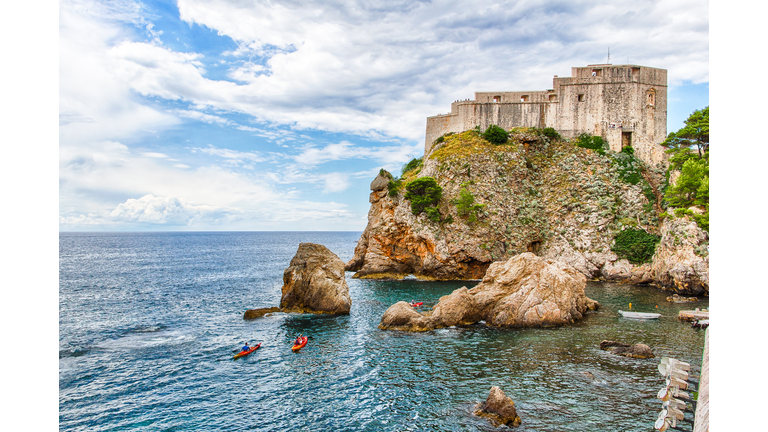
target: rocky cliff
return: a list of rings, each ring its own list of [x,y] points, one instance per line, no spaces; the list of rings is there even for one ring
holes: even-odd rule
[[[686,283],[676,283],[681,277],[693,286],[691,274],[703,280],[702,273],[708,273],[708,259],[705,268],[695,259],[676,259],[682,266],[697,262],[697,270],[689,271],[661,263],[676,253],[663,253],[656,262],[640,264],[621,259],[612,249],[616,235],[626,228],[641,229],[652,234],[661,235],[656,184],[660,184],[665,166],[643,166],[639,160],[625,153],[602,154],[567,141],[549,137],[534,129],[513,130],[508,144],[491,145],[474,130],[448,136],[424,156],[421,166],[406,172],[397,180],[384,170],[372,181],[368,224],[346,268],[358,278],[401,278],[410,274],[422,279],[481,279],[490,264],[524,252],[567,263],[589,278],[640,283],[656,283],[666,288],[678,290]],[[433,177],[442,189],[442,197],[436,205],[438,218],[426,213],[413,214],[410,200],[405,199],[405,185],[420,177]],[[700,243],[690,251],[701,259],[706,253]],[[706,232],[693,236],[702,240]]]

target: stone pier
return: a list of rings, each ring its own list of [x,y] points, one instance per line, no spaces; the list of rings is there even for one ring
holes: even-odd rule
[[[709,330],[707,327],[705,338],[705,343],[702,360],[701,377],[700,377],[698,397],[693,432],[709,432]]]

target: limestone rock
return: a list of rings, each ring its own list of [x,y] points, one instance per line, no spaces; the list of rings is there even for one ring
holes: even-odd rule
[[[384,171],[379,173],[375,179],[371,182],[370,189],[373,191],[379,191],[387,189],[391,177],[387,176],[388,172]]]
[[[632,345],[615,341],[603,340],[600,344],[600,349],[609,351],[613,354],[634,358],[638,358],[642,359],[655,357],[650,347],[647,345],[639,343]]]
[[[280,307],[269,307],[271,308],[250,309],[245,311],[243,319],[250,320],[254,319],[259,318],[269,313],[274,313],[280,311]]]
[[[477,405],[473,414],[489,418],[495,427],[502,425],[520,426],[521,420],[516,411],[515,405],[511,398],[507,397],[499,387],[493,386],[486,401]]]
[[[322,245],[310,243],[301,243],[296,254],[291,261],[289,267],[284,271],[282,293],[280,305],[281,310],[285,312],[308,312],[317,313],[348,314],[351,306],[351,300],[348,286],[345,279],[344,264],[335,254]]]
[[[708,241],[708,234],[699,228],[695,222],[684,217],[682,218],[667,218],[663,223],[661,230],[661,239],[652,260],[650,271],[654,282],[662,288],[672,290],[679,294],[700,295],[709,295],[709,258],[707,249]]]
[[[587,310],[599,308],[599,304],[585,296],[586,278],[570,266],[554,261],[547,261],[530,253],[523,253],[506,261],[491,264],[481,283],[471,289],[463,287],[441,298],[430,313],[420,314],[401,301],[387,309],[378,328],[411,331],[424,331],[457,325],[468,325],[484,320],[487,325],[503,327],[536,327],[568,324],[580,319]]]

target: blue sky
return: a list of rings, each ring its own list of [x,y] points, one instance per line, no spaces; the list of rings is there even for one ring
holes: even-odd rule
[[[59,225],[61,231],[204,230],[363,230],[367,219],[369,184],[381,167],[397,173],[410,158],[422,156],[426,117],[448,111],[453,100],[468,98],[480,90],[542,90],[552,87],[552,75],[569,76],[571,67],[605,62],[609,47],[613,64],[631,63],[669,69],[668,131],[678,130],[691,112],[709,104],[709,10],[706,2],[696,1],[514,1],[359,2],[342,0],[318,2],[290,1],[285,2],[204,0],[154,1],[112,1],[62,0],[59,4]]]

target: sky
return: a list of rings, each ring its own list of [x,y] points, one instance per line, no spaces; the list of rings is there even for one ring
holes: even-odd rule
[[[475,90],[544,90],[552,87],[552,76],[570,76],[571,67],[607,62],[609,49],[612,64],[637,64],[668,69],[668,132],[678,130],[691,112],[709,105],[709,8],[703,1],[404,1],[269,1],[247,0],[109,1],[63,0],[58,3],[58,121],[58,218],[60,231],[240,231],[363,230],[367,221],[369,184],[382,167],[398,175],[406,162],[423,154],[426,117],[449,111],[453,100],[473,98]]]

